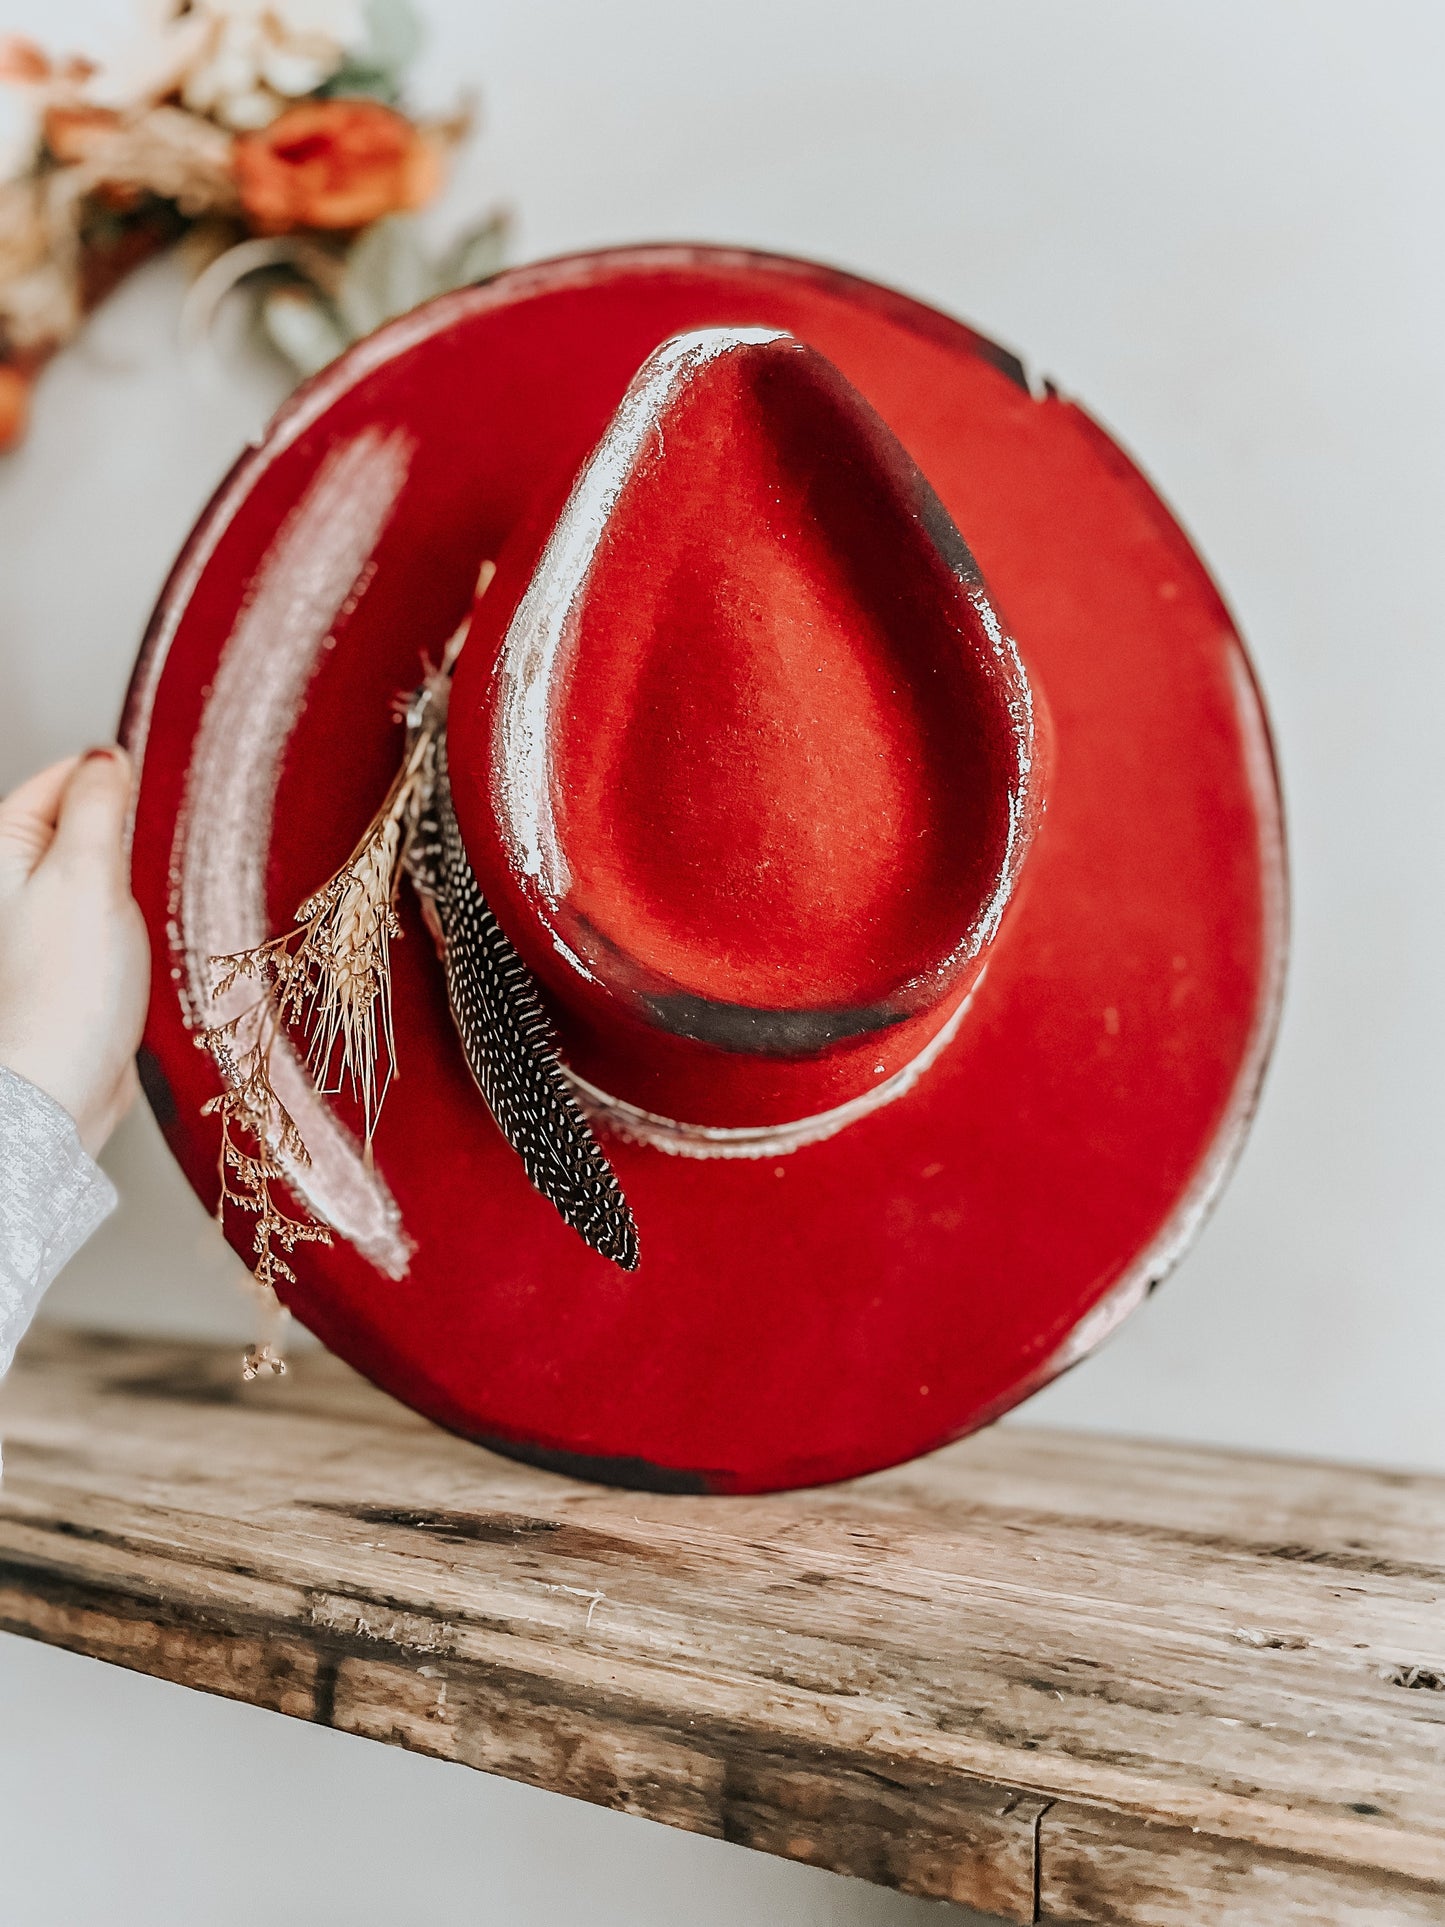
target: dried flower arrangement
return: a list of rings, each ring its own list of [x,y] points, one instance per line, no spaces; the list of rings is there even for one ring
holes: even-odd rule
[[[14,445],[24,433],[31,387],[44,364],[78,332],[86,315],[137,265],[187,235],[204,267],[187,308],[189,330],[204,329],[228,289],[254,275],[259,320],[268,340],[301,375],[312,373],[357,337],[436,292],[483,278],[500,265],[506,222],[495,212],[437,258],[428,255],[409,216],[435,196],[469,116],[420,121],[401,106],[403,77],[419,39],[409,0],[148,0],[149,24],[122,59],[103,67],[79,57],[55,60],[23,37],[0,37],[0,80],[22,104],[23,132],[0,157],[0,450]]]
[[[367,1155],[393,1069],[395,1048],[391,1017],[390,941],[401,931],[395,905],[404,866],[435,788],[438,738],[444,725],[450,674],[466,628],[453,639],[440,669],[429,669],[403,711],[408,734],[401,766],[380,806],[341,869],[299,906],[292,928],[252,949],[212,960],[219,973],[211,995],[220,999],[244,978],[261,987],[254,1004],[197,1034],[221,1070],[225,1088],[202,1107],[220,1120],[218,1220],[231,1208],[255,1214],[251,1269],[268,1315],[275,1306],[277,1281],[296,1278],[287,1257],[300,1243],[332,1241],[327,1224],[286,1210],[272,1187],[286,1184],[286,1166],[309,1163],[304,1139],[271,1080],[271,1058],[282,1031],[294,1027],[305,1039],[307,1068],[319,1091],[347,1089],[362,1107]],[[278,1345],[261,1342],[247,1352],[246,1377],[285,1370]]]
[[[284,1029],[299,1034],[314,1087],[327,1094],[346,1090],[360,1107],[367,1156],[395,1065],[389,945],[401,930],[396,904],[403,874],[411,880],[441,960],[459,1043],[481,1095],[536,1187],[594,1249],[629,1271],[638,1264],[637,1224],[561,1066],[552,1029],[533,981],[488,907],[465,854],[453,815],[446,759],[446,724],[452,671],[467,637],[470,618],[454,634],[437,668],[425,663],[422,683],[396,706],[406,733],[400,765],[382,801],[344,864],[297,908],[292,928],[243,953],[214,959],[216,999],[247,978],[260,986],[255,1003],[197,1035],[222,1072],[225,1087],[202,1108],[221,1121],[219,1217],[230,1208],[255,1214],[251,1268],[268,1314],[277,1308],[277,1281],[295,1281],[288,1257],[299,1243],[331,1241],[328,1225],[286,1210],[273,1187],[287,1185],[287,1169],[309,1162],[303,1137],[271,1081],[271,1054]],[[247,1353],[246,1376],[285,1370],[277,1344],[261,1343]],[[487,561],[478,576],[478,596],[490,586],[495,566]]]

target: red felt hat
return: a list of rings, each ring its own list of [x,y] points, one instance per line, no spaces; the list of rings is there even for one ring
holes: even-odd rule
[[[395,702],[466,619],[482,564],[497,563],[457,661],[444,731],[453,855],[554,1032],[565,1082],[629,1206],[637,1242],[600,1256],[537,1191],[477,1087],[503,1117],[414,903],[392,950],[396,1074],[367,1155],[355,1103],[316,1092],[301,1045],[280,1044],[272,1074],[310,1157],[288,1164],[290,1188],[337,1235],[296,1250],[286,1301],[330,1347],[416,1409],[506,1452],[627,1484],[736,1492],[834,1479],[900,1461],[989,1420],[1082,1355],[1170,1268],[1207,1211],[1240,1147],[1274,1031],[1284,955],[1285,857],[1269,734],[1243,647],[1198,557],[1144,478],[1091,419],[978,335],[903,297],[810,264],[708,248],[641,248],[541,264],[442,300],[380,331],[303,389],[222,486],[174,569],[135,671],[124,734],[141,765],[132,872],[153,936],[156,979],[143,1071],[150,1098],[193,1185],[215,1203],[222,1074],[195,1036],[233,1008],[211,961],[263,943],[347,856],[398,766]]]

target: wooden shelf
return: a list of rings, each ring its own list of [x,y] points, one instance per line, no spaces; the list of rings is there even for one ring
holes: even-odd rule
[[[660,1497],[599,1489],[513,1465],[430,1428],[321,1353],[302,1354],[284,1381],[244,1386],[234,1350],[40,1330],[34,1332],[0,1398],[0,1626],[149,1673],[909,1891],[958,1900],[1011,1919],[1191,1927],[1445,1921],[1445,1480],[1011,1427],[994,1430],[919,1464],[842,1487],[754,1501]]]

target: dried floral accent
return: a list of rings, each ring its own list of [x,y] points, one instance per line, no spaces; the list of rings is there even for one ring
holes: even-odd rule
[[[30,384],[18,367],[0,365],[0,451],[7,449],[23,436],[28,416]]]
[[[330,99],[298,104],[258,133],[239,137],[234,144],[233,167],[243,210],[252,229],[263,234],[280,234],[299,229],[354,230],[401,211],[419,208],[433,197],[442,180],[441,142],[403,115],[376,101]]]
[[[466,230],[438,257],[424,245],[415,220],[399,215],[376,222],[349,245],[343,260],[332,256],[330,273],[318,262],[322,247],[310,240],[307,261],[291,280],[262,292],[259,317],[270,341],[303,376],[316,372],[348,344],[432,296],[489,278],[503,265],[509,226],[505,213],[495,210],[477,225]],[[218,277],[227,270],[227,256],[216,264]],[[299,245],[303,237],[290,237],[289,245]]]
[[[267,979],[280,1020],[307,1038],[307,1067],[319,1092],[335,1094],[345,1087],[362,1107],[368,1148],[395,1064],[389,946],[401,930],[395,907],[404,856],[434,777],[435,723],[413,730],[403,763],[385,799],[345,864],[297,909],[294,929],[256,949],[222,961],[231,971],[218,988],[218,995],[241,975]]]
[[[12,446],[23,431],[27,392],[46,361],[76,335],[87,313],[130,270],[201,223],[215,254],[238,253],[212,291],[266,270],[254,287],[265,335],[301,374],[311,373],[358,336],[352,309],[396,311],[493,270],[502,224],[496,215],[437,260],[390,243],[355,278],[359,289],[377,283],[379,259],[387,270],[382,297],[342,302],[352,254],[380,221],[396,228],[438,191],[447,156],[469,129],[468,115],[419,122],[400,107],[402,75],[420,40],[410,0],[148,0],[149,26],[120,62],[103,69],[82,58],[55,59],[23,36],[0,36],[0,84],[17,93],[27,126],[0,154],[0,370],[8,370],[0,447]],[[285,259],[257,261],[247,235],[294,237],[301,246]]]
[[[270,1376],[285,1376],[287,1369],[286,1359],[275,1347],[267,1343],[257,1343],[247,1348],[243,1357],[242,1376],[244,1381],[252,1382],[261,1377]]]
[[[297,909],[293,928],[251,949],[211,960],[220,972],[212,996],[222,997],[247,978],[263,987],[256,1004],[198,1036],[221,1066],[226,1088],[202,1108],[222,1121],[220,1219],[229,1204],[256,1215],[252,1271],[270,1303],[278,1282],[295,1280],[286,1258],[301,1242],[330,1242],[329,1228],[314,1218],[290,1216],[277,1202],[273,1188],[307,1160],[306,1147],[270,1076],[271,1055],[283,1030],[291,1027],[305,1039],[305,1065],[318,1092],[348,1091],[362,1109],[367,1156],[395,1067],[389,944],[402,931],[395,906],[403,872],[414,884],[444,970],[449,1004],[467,1065],[500,1130],[520,1156],[530,1181],[589,1245],[627,1271],[638,1265],[638,1229],[618,1179],[568,1084],[539,989],[492,913],[466,855],[453,808],[446,764],[446,726],[452,673],[471,624],[468,618],[451,638],[439,667],[426,666],[422,682],[397,708],[407,730],[403,758],[386,796],[345,863]],[[477,596],[485,594],[496,572],[488,561],[478,576]],[[249,1361],[265,1369],[264,1346]]]
[[[79,164],[92,159],[100,146],[124,124],[120,115],[113,109],[82,104],[56,102],[45,110],[42,123],[45,148],[60,166]]]
[[[0,185],[0,362],[19,363],[42,354],[53,340],[68,338],[80,324],[81,312],[78,221],[76,211],[56,178],[39,177]]]
[[[264,997],[233,1019],[205,1031],[200,1038],[221,1069],[226,1089],[202,1105],[202,1114],[220,1117],[218,1222],[224,1224],[227,1207],[254,1214],[256,1221],[252,1244],[254,1281],[263,1293],[274,1298],[278,1281],[296,1281],[288,1259],[299,1243],[331,1243],[330,1228],[313,1218],[293,1216],[277,1201],[273,1187],[286,1181],[285,1159],[304,1166],[309,1157],[295,1122],[275,1092],[270,1073],[271,1056],[281,1028],[279,1013],[272,999]],[[217,987],[220,994],[239,971]]]
[[[451,672],[467,631],[464,624],[406,706],[407,738],[402,763],[380,807],[343,866],[299,906],[292,929],[251,949],[212,960],[219,971],[212,998],[225,997],[241,980],[254,980],[262,989],[257,1001],[235,1016],[198,1034],[221,1070],[226,1087],[201,1108],[221,1120],[219,1222],[230,1207],[255,1214],[252,1274],[269,1302],[279,1282],[296,1280],[288,1260],[298,1243],[331,1243],[331,1229],[314,1217],[293,1215],[277,1201],[275,1187],[310,1160],[301,1133],[273,1085],[270,1060],[282,1031],[294,1026],[306,1040],[306,1066],[319,1091],[333,1095],[345,1087],[362,1107],[367,1153],[395,1065],[389,944],[401,931],[395,904],[404,864],[435,781],[437,741],[445,719]]]
[[[240,203],[233,168],[233,141],[223,130],[175,106],[162,105],[106,128],[97,122],[81,135],[74,120],[70,124],[70,141],[81,157],[75,163],[83,172],[84,185],[114,207],[133,205],[146,195],[170,202],[188,219],[233,213]]]
[[[312,94],[332,80],[368,41],[365,13],[358,0],[190,0],[171,0],[170,42],[180,66],[179,79],[182,102],[192,113],[214,117],[221,125],[240,131],[266,125],[292,100]]]
[[[11,34],[0,37],[0,80],[15,86],[44,86],[51,78],[54,70],[49,59],[39,47],[25,37],[17,34]]]

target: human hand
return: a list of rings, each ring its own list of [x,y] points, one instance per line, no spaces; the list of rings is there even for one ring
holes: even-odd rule
[[[60,1104],[73,1118],[86,1151],[95,1156],[132,1101],[137,1084],[134,1061],[144,1025],[149,985],[149,943],[141,913],[129,890],[123,835],[132,780],[129,759],[116,747],[65,760],[38,773],[0,801],[0,1064],[26,1078]]]

